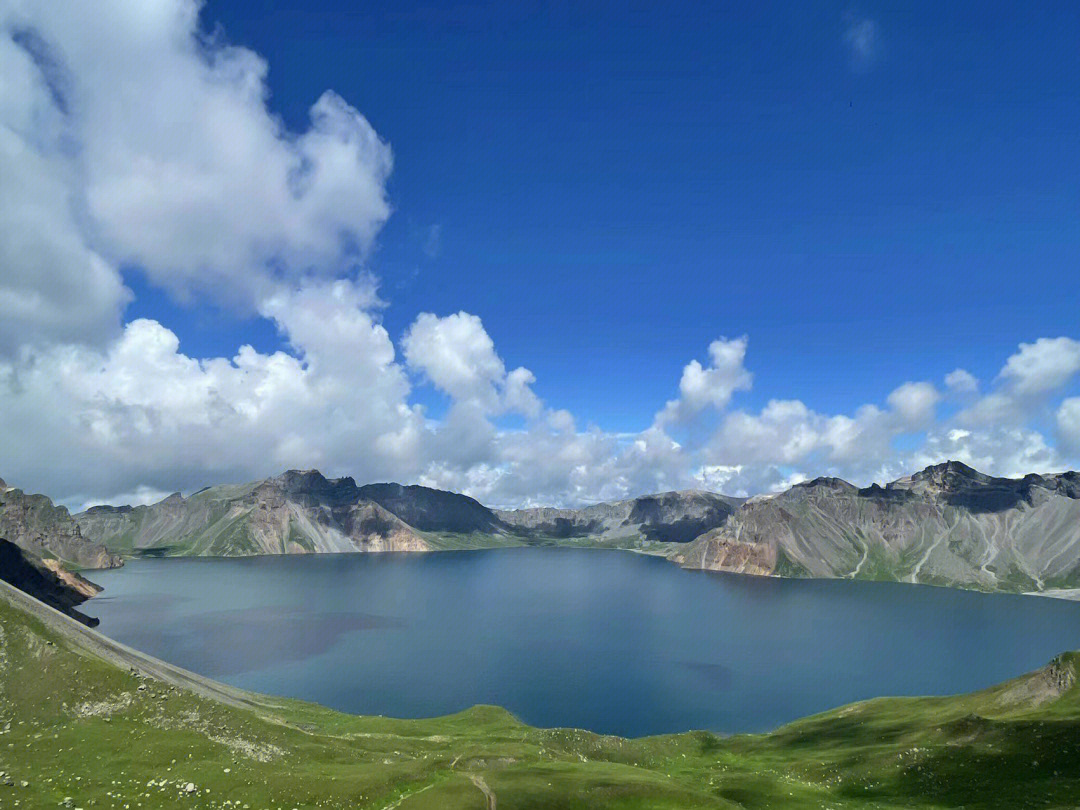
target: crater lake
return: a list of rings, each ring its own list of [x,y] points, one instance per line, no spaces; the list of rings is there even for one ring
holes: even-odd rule
[[[1041,597],[982,593],[915,585],[841,580],[789,580],[683,570],[665,560],[633,553],[591,549],[519,548],[416,554],[356,554],[218,559],[184,558],[131,560],[124,568],[88,573],[106,591],[83,606],[107,636],[188,669],[246,689],[314,701],[342,711],[408,718],[452,713],[476,704],[500,704],[531,725],[573,727],[630,736],[704,729],[720,732],[761,731],[844,703],[884,695],[950,694],[983,688],[1043,665],[1061,651],[1080,648],[1080,603]]]

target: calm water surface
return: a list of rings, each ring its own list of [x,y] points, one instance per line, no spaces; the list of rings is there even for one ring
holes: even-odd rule
[[[1080,604],[1036,597],[993,595],[890,583],[778,580],[682,570],[664,560],[615,551],[564,549],[510,549],[466,552],[209,559],[138,560],[92,577],[107,589],[82,609],[102,620],[99,631],[155,656],[238,687],[311,700],[348,712],[415,718],[450,713],[478,703],[499,704],[534,725],[583,727],[599,732],[638,735],[704,728],[722,732],[761,730],[853,700],[889,694],[945,694],[981,688],[1042,665],[1062,650],[1080,649]]]

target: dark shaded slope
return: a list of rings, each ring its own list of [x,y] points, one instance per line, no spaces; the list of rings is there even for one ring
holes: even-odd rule
[[[0,539],[0,579],[51,607],[91,627],[96,626],[99,621],[80,612],[74,608],[101,591],[100,587],[77,575],[59,568],[53,568],[31,553],[4,539]]]
[[[508,527],[489,509],[470,497],[456,493],[415,485],[403,485],[395,483],[377,483],[358,487],[358,497],[375,502],[414,528],[422,531],[437,532],[498,534],[505,533]]]

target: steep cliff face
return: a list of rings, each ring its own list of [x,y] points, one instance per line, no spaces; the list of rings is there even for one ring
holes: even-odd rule
[[[0,539],[0,580],[6,582],[55,609],[72,617],[89,626],[95,626],[98,621],[77,611],[75,607],[100,592],[101,588],[78,575],[66,570],[55,560],[41,560],[32,553],[4,539]]]
[[[44,495],[27,494],[16,488],[8,486],[0,479],[0,536],[40,558],[55,558],[71,566],[81,568],[108,568],[122,565],[122,559],[106,550],[104,546],[83,536],[79,526],[64,507],[55,505]]]
[[[289,471],[279,476],[248,484],[211,487],[185,498],[178,493],[150,507],[95,507],[75,516],[84,533],[121,552],[159,555],[244,556],[262,554],[327,553],[378,551],[428,551],[428,542],[402,519],[375,503],[362,498],[352,478],[327,479],[316,471]]]
[[[777,495],[749,499],[721,528],[671,555],[686,567],[731,571],[726,545],[735,542],[754,546],[765,573],[818,577],[855,577],[966,586],[990,590],[1034,590],[1073,587],[1080,581],[1080,477],[1075,473],[1007,479],[988,477],[958,462],[946,462],[886,485],[860,489],[837,479],[816,479]]]
[[[357,491],[358,497],[375,503],[417,530],[428,532],[445,532],[461,534],[477,533],[492,534],[506,533],[507,528],[494,512],[468,496],[416,485],[405,486],[394,483],[378,483],[362,486]]]
[[[554,539],[591,538],[614,544],[637,539],[660,542],[687,542],[725,523],[742,500],[702,491],[682,491],[655,494],[627,500],[598,504],[578,509],[559,509],[544,507],[496,512],[497,517],[512,529],[531,537],[545,537]]]

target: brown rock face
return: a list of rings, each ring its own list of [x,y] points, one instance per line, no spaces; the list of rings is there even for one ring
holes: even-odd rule
[[[750,542],[743,542],[733,538],[722,528],[717,528],[703,535],[695,541],[692,552],[673,558],[685,567],[690,567],[763,576],[771,575],[775,572],[777,557],[776,546],[770,543]]]

